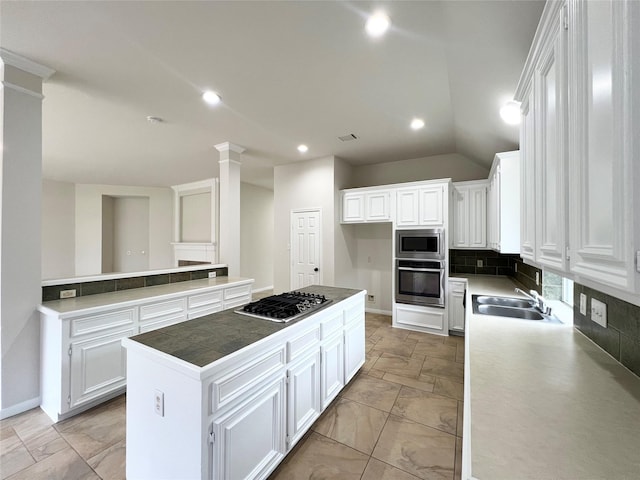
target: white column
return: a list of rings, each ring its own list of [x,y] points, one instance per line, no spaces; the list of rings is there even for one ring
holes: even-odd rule
[[[0,259],[0,313],[1,349],[0,418],[16,414],[39,405],[40,322],[36,307],[41,301],[41,201],[42,179],[42,82],[55,71],[0,48],[0,78],[2,85],[0,92],[0,187],[0,236],[1,240]]]
[[[219,231],[219,243],[220,261],[228,265],[229,276],[240,276],[240,162],[241,154],[245,149],[237,145],[226,142],[214,146],[220,153],[219,165],[220,169],[220,176]]]

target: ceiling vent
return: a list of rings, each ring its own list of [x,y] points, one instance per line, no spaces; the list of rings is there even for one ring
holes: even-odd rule
[[[358,138],[355,134],[349,134],[347,135],[346,135],[338,137],[341,141],[346,142],[350,141],[355,140]]]

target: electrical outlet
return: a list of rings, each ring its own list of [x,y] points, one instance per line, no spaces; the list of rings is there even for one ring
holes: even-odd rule
[[[208,274],[208,278],[216,278],[217,274],[217,272],[213,271],[214,272],[209,272]]]
[[[536,283],[536,285],[540,285],[540,272],[536,271],[535,277]]]
[[[514,265],[515,273],[519,272],[518,271],[518,263],[515,263]]]
[[[587,298],[586,294],[582,293],[580,295],[580,304],[579,308],[580,314],[586,316],[587,312]]]
[[[76,289],[71,289],[67,290],[64,290],[60,291],[60,299],[68,298],[72,298],[76,297]]]
[[[154,399],[154,409],[156,414],[162,417],[164,417],[164,394],[163,392],[159,390],[155,390]]]
[[[591,300],[591,320],[606,328],[607,326],[607,304],[593,298]]]
[[[371,303],[375,302],[375,296],[373,295],[367,295],[367,301],[369,302],[373,302]]]
[[[481,259],[477,259],[477,267],[483,267],[483,260]]]

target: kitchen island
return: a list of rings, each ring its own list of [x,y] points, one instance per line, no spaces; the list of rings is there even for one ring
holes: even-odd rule
[[[620,364],[571,326],[484,315],[472,314],[472,294],[488,294],[514,297],[514,283],[506,277],[468,276],[465,351],[465,398],[462,479],[496,480],[531,479],[577,480],[596,479],[616,480],[640,478],[640,379]]]
[[[228,310],[123,340],[127,353],[127,477],[138,479],[189,479],[266,478],[363,364],[365,359],[364,304],[365,291],[311,285],[301,291],[325,295],[331,302],[320,309],[286,324],[244,316]]]

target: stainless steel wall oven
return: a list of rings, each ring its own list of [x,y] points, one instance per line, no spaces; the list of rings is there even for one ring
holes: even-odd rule
[[[427,306],[445,307],[445,262],[440,260],[406,259],[396,259],[396,289],[395,302],[402,303]]]
[[[396,230],[396,258],[403,259],[415,258],[424,259],[435,259],[444,260],[445,243],[444,242],[444,230],[440,228],[434,229],[402,230]]]

